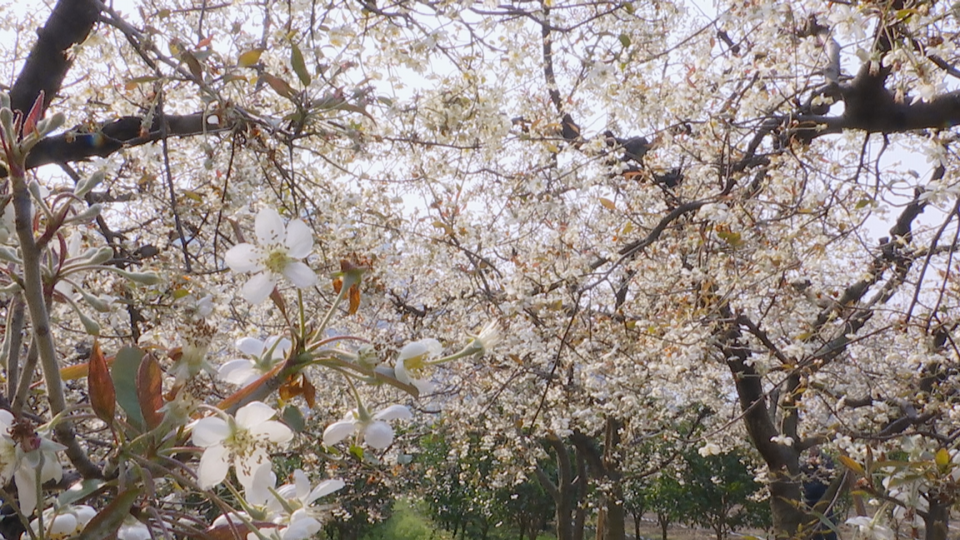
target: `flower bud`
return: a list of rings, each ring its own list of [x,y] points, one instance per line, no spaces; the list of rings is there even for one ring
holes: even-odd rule
[[[95,172],[87,178],[80,180],[77,184],[74,191],[75,196],[82,199],[91,191],[105,179],[105,173],[102,169]]]
[[[132,272],[120,270],[116,270],[117,273],[135,282],[146,285],[154,285],[160,283],[161,279],[158,274],[151,272]]]

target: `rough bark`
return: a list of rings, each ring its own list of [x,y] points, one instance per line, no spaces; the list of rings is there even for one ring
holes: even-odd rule
[[[536,468],[535,473],[544,489],[554,500],[556,507],[555,520],[557,540],[575,540],[574,531],[574,511],[577,505],[578,496],[577,486],[569,451],[561,439],[554,434],[550,434],[541,440],[556,454],[557,480],[555,484],[542,469]]]
[[[72,62],[69,52],[73,46],[84,41],[98,19],[100,11],[98,2],[94,0],[59,0],[44,26],[37,31],[38,39],[31,51],[10,93],[12,109],[24,112],[28,111],[42,91],[44,95],[44,108],[48,107],[55,96],[59,91]]]

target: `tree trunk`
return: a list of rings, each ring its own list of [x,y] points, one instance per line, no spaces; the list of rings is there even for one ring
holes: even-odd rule
[[[669,520],[666,515],[660,514],[658,512],[658,523],[661,529],[661,536],[662,540],[668,540],[667,535],[669,523]]]
[[[620,440],[620,431],[623,427],[623,422],[609,416],[606,421],[603,463],[604,473],[609,487],[605,493],[605,533],[603,537],[598,536],[598,540],[625,540],[626,535],[625,526],[626,515],[623,506],[622,475],[620,468],[619,450]]]
[[[639,540],[640,536],[640,528],[642,517],[642,512],[638,512],[633,514],[634,520],[634,530],[635,534],[634,539]]]
[[[556,454],[557,480],[555,484],[544,471],[539,467],[535,469],[535,473],[542,486],[554,500],[556,506],[555,515],[557,540],[582,540],[582,530],[579,537],[575,537],[574,521],[573,517],[578,498],[578,484],[575,478],[569,452],[561,439],[553,434],[543,437],[543,441]]]
[[[949,529],[949,519],[950,509],[952,501],[948,498],[944,502],[936,494],[930,493],[930,507],[927,514],[924,519],[925,527],[925,540],[946,540]]]
[[[573,540],[584,540],[586,517],[587,510],[583,503],[586,499],[588,486],[586,459],[582,450],[578,448],[576,451],[576,459],[578,475],[576,480],[577,498],[577,502],[576,515],[573,530],[574,535]]]

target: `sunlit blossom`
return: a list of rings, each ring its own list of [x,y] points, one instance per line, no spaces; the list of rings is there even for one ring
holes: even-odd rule
[[[846,524],[857,527],[857,534],[859,537],[871,540],[893,540],[895,536],[894,532],[888,527],[881,525],[876,522],[876,518],[872,518],[865,516],[857,516],[847,520]]]
[[[0,439],[0,470],[3,474],[4,481],[8,480],[11,472],[16,483],[19,499],[20,511],[28,517],[39,506],[42,494],[37,492],[37,485],[52,480],[59,481],[62,477],[62,467],[56,454],[66,448],[37,432],[20,433],[15,440],[10,432],[15,423],[13,415],[5,410],[0,410],[0,431],[3,435]]]
[[[262,402],[255,401],[237,410],[236,417],[228,420],[215,416],[199,419],[193,426],[192,437],[193,443],[204,449],[198,468],[198,483],[204,490],[223,482],[232,463],[242,487],[250,486],[257,466],[268,461],[267,447],[269,443],[284,444],[293,439],[293,432],[285,425],[272,419],[276,416],[276,411]]]
[[[435,385],[425,379],[428,375],[429,360],[439,356],[442,351],[442,345],[435,339],[424,339],[408,344],[401,349],[395,364],[395,376],[401,382],[415,386],[421,394],[431,393]]]
[[[703,457],[707,457],[713,455],[718,455],[722,453],[720,446],[714,443],[707,443],[702,447],[698,449],[698,453]]]
[[[275,336],[262,341],[258,339],[246,337],[238,340],[236,345],[239,351],[253,358],[251,359],[237,359],[226,362],[219,368],[218,373],[220,378],[230,383],[245,386],[255,381],[269,371],[285,358],[291,346],[291,340]]]
[[[340,421],[332,424],[326,428],[323,434],[323,443],[328,446],[338,443],[354,433],[361,437],[366,444],[373,448],[380,450],[387,448],[392,444],[394,437],[394,430],[387,422],[388,420],[412,418],[412,414],[407,407],[400,405],[392,405],[382,410],[365,418],[361,418],[361,413],[356,410],[350,412]]]
[[[294,483],[284,485],[277,489],[277,494],[285,500],[287,506],[295,510],[304,509],[309,512],[311,506],[315,501],[344,487],[345,483],[339,479],[330,479],[322,481],[313,487],[303,470],[298,469],[293,472]],[[285,506],[274,497],[267,503],[267,508],[274,512],[282,512]]]
[[[149,527],[132,516],[128,516],[124,521],[117,533],[117,540],[151,540],[152,538]]]
[[[279,214],[273,208],[264,208],[258,214],[255,221],[255,228],[258,244],[242,243],[231,248],[225,255],[225,262],[234,272],[251,272],[256,274],[242,287],[241,294],[249,303],[258,304],[267,299],[282,275],[300,289],[314,285],[317,280],[316,274],[304,263],[299,260],[309,255],[313,247],[313,239],[312,232],[302,220],[293,218],[285,228]]]
[[[95,509],[86,505],[68,505],[63,507],[46,509],[42,512],[44,533],[42,537],[53,540],[70,538],[81,532],[97,513]],[[41,524],[39,518],[31,521],[30,526],[34,533],[39,536]],[[31,538],[30,534],[24,533],[20,536],[21,540]]]
[[[490,353],[494,346],[500,342],[502,338],[497,321],[491,321],[484,326],[476,336],[470,336],[473,338],[468,346],[472,349],[475,354],[485,355]]]

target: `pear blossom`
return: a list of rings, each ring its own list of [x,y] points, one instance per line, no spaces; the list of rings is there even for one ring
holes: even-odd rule
[[[242,287],[241,294],[251,304],[259,304],[268,297],[282,276],[287,278],[300,289],[316,284],[317,276],[307,265],[299,260],[309,255],[313,247],[312,233],[308,226],[300,219],[291,220],[285,229],[279,214],[273,208],[264,208],[258,214],[255,221],[255,228],[258,244],[242,243],[231,248],[225,255],[225,262],[234,272],[252,272],[256,274]]]
[[[344,487],[345,483],[339,479],[331,479],[322,481],[316,486],[311,488],[311,482],[302,470],[298,469],[293,472],[294,483],[284,485],[277,489],[277,494],[285,500],[286,506],[295,510],[304,509],[309,512],[311,505],[318,499],[334,492]],[[285,506],[275,497],[267,503],[268,509],[277,512],[282,512]]]
[[[246,355],[253,357],[253,360],[245,359],[230,360],[221,366],[218,371],[218,376],[225,381],[242,386],[250,384],[268,372],[285,358],[292,344],[290,340],[286,338],[274,336],[262,341],[258,339],[246,337],[237,341],[236,348]]]
[[[876,517],[872,518],[865,516],[857,516],[847,520],[846,524],[857,527],[857,537],[873,540],[893,540],[895,537],[893,530],[888,527],[878,524]]]
[[[474,354],[484,355],[489,354],[492,349],[501,339],[501,335],[499,330],[497,321],[494,320],[487,323],[476,336],[470,336],[473,338],[468,347]]]
[[[374,448],[380,450],[387,448],[392,444],[394,433],[393,428],[385,421],[390,420],[412,418],[412,414],[407,407],[400,405],[392,405],[371,416],[363,410],[355,410],[347,413],[343,420],[334,423],[327,427],[323,434],[323,444],[329,446],[335,444],[355,433],[362,437],[365,443]]]
[[[722,452],[720,446],[714,443],[707,443],[702,447],[698,449],[698,453],[703,457],[707,457],[713,455],[720,455]]]
[[[127,516],[124,520],[117,533],[117,540],[152,540],[149,527],[132,516]]]
[[[69,505],[57,508],[49,508],[43,511],[43,518],[44,534],[40,536],[40,518],[31,521],[30,526],[35,535],[50,539],[62,539],[71,538],[81,532],[97,513],[95,509],[86,505]],[[32,538],[26,531],[21,536],[21,540]]]
[[[403,347],[398,356],[394,370],[395,377],[401,382],[415,386],[421,394],[430,393],[435,386],[425,379],[429,366],[445,363],[465,357],[475,355],[481,356],[490,352],[495,345],[500,341],[500,334],[496,320],[492,321],[483,327],[478,335],[470,335],[471,341],[462,349],[456,353],[439,359],[443,347],[437,340],[429,338],[410,343]]]
[[[435,385],[425,379],[429,359],[439,356],[442,351],[442,345],[435,339],[423,339],[409,344],[402,348],[396,361],[395,370],[395,377],[401,382],[415,386],[421,394],[431,393]]]
[[[241,485],[248,489],[252,483],[257,466],[270,460],[266,448],[269,443],[286,444],[293,438],[293,432],[285,425],[272,419],[278,413],[269,406],[259,401],[254,401],[238,410],[235,418],[224,419],[216,416],[203,418],[194,423],[192,430],[192,442],[204,449],[198,468],[198,483],[202,489],[209,489],[224,480],[232,463]]]
[[[314,501],[343,487],[344,482],[340,480],[325,480],[312,489],[306,474],[301,470],[294,471],[294,483],[275,488],[276,476],[267,462],[257,467],[251,485],[245,487],[245,494],[247,502],[258,509],[253,513],[262,516],[255,520],[245,513],[221,514],[213,523],[214,528],[223,527],[232,523],[238,526],[243,526],[245,521],[260,521],[269,520],[274,526],[259,526],[258,533],[264,537],[277,540],[304,540],[314,537],[322,528],[322,524],[318,517],[319,513],[311,506]],[[255,540],[261,537],[252,532],[247,535],[247,540]]]
[[[0,409],[0,479],[5,483],[13,476],[18,490],[20,511],[27,516],[31,515],[39,504],[41,495],[37,491],[37,485],[50,480],[59,481],[62,477],[62,467],[56,453],[67,448],[30,429],[28,433],[12,436],[12,429],[16,423],[14,416],[8,411]],[[21,425],[16,431],[24,430]]]

